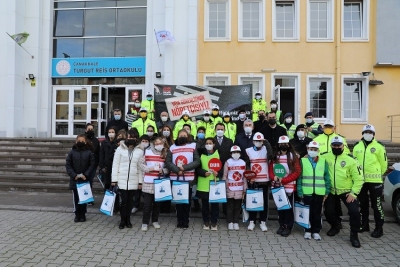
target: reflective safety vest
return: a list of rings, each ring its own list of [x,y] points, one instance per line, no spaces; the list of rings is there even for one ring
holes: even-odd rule
[[[224,136],[232,140],[233,141],[235,140],[236,136],[237,129],[237,125],[235,123],[231,122],[228,123],[224,122],[225,128]]]
[[[287,134],[289,138],[289,139],[293,139],[294,137],[294,136],[296,129],[296,125],[292,124],[290,128],[288,130],[287,128],[284,123],[279,125],[281,126],[287,130]]]
[[[235,160],[231,158],[227,160],[228,166],[228,170],[227,179],[228,177],[227,185],[230,191],[238,191],[243,190],[244,183],[243,174],[246,169],[246,163],[241,159]]]
[[[186,124],[191,125],[191,134],[195,137],[197,134],[197,127],[195,123],[191,120],[190,119],[186,121],[182,118],[175,124],[173,132],[173,138],[176,139],[178,138],[178,134],[181,129],[183,129],[183,125]]]
[[[164,166],[165,159],[163,159],[162,160],[161,155],[154,154],[152,150],[150,149],[146,149],[145,152],[145,160],[147,167],[151,168],[157,165],[159,166],[159,169],[162,169]],[[159,171],[152,171],[148,172],[145,172],[144,175],[144,182],[153,184],[153,180],[156,179],[158,179],[159,175]]]
[[[319,143],[319,154],[321,155],[325,153],[328,153],[332,151],[331,144],[332,139],[337,136],[341,136],[343,138],[344,148],[344,154],[350,154],[350,151],[347,145],[346,139],[342,136],[338,134],[334,133],[330,135],[323,134],[325,133],[319,135],[313,140]]]
[[[267,154],[267,150],[265,146],[262,146],[260,150],[256,150],[252,147],[246,149],[246,152],[250,160],[250,164],[251,170],[257,174],[256,178],[255,179],[256,182],[265,182],[269,181],[268,172]]]
[[[210,182],[211,181],[215,179],[214,175],[211,175],[207,177],[202,176],[198,176],[197,189],[198,191],[205,192],[209,192],[209,188]],[[218,151],[216,151],[212,154],[210,155],[202,154],[200,158],[201,164],[201,168],[204,170],[209,170],[208,164],[210,160],[211,159],[216,158],[220,159]]]
[[[174,144],[170,147],[170,150],[172,154],[172,163],[179,167],[187,164],[193,162],[194,157],[193,155],[196,148],[196,143],[192,143],[182,146],[178,146]],[[190,181],[194,180],[194,176],[195,170],[193,169],[194,170],[186,171],[184,172],[185,178],[186,181]],[[176,180],[178,175],[172,172],[171,171],[170,176],[171,180]],[[183,177],[179,177],[180,180],[183,180]]]
[[[143,100],[141,103],[141,107],[146,109],[148,113],[148,118],[152,120],[154,120],[154,113],[151,111],[155,109],[154,100],[148,101],[150,100]]]
[[[311,127],[313,131],[318,130],[319,126],[319,124],[315,122],[309,127]],[[319,135],[316,135],[312,133],[313,132],[308,131],[307,133],[307,137],[311,138],[312,139],[313,139]]]
[[[319,195],[326,195],[326,187],[324,178],[325,166],[326,162],[324,158],[319,157],[317,162],[315,168],[313,168],[312,164],[308,158],[301,158],[302,168],[302,187],[303,195],[310,195],[314,194]]]
[[[263,99],[258,100],[254,98],[252,100],[252,107],[253,113],[252,118],[253,122],[258,121],[258,112],[262,110],[262,111],[266,112],[267,106],[266,101]]]
[[[198,121],[196,128],[203,127],[206,129],[205,135],[205,139],[206,138],[212,137],[211,138],[215,137],[215,125],[211,118],[208,122],[204,121],[205,120]]]
[[[148,118],[146,118],[143,122],[143,119],[142,118],[138,118],[137,120],[133,122],[131,126],[132,128],[136,128],[138,130],[139,136],[140,137],[146,133],[147,131],[147,127],[149,126],[153,126],[154,128],[154,130],[157,134],[157,129],[156,124],[154,121]]]

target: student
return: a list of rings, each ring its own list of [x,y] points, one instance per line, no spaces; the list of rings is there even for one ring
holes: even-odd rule
[[[328,166],[325,159],[319,157],[319,144],[315,141],[311,141],[308,146],[308,154],[300,160],[302,172],[297,181],[297,193],[299,197],[303,199],[305,205],[308,205],[310,209],[309,214],[310,228],[305,229],[304,239],[309,239],[313,238],[318,241],[321,240],[320,232],[322,228],[322,221],[321,217],[322,207],[324,201],[330,193],[330,186],[331,186]]]
[[[87,211],[87,204],[78,204],[79,200],[79,197],[77,189],[76,184],[82,183],[89,180],[89,176],[93,171],[95,167],[95,159],[90,143],[86,140],[86,135],[82,134],[76,137],[76,142],[67,156],[66,163],[66,170],[69,176],[70,176],[69,189],[73,191],[74,206],[74,210],[75,216],[74,222],[85,222],[86,220],[85,215]]]
[[[91,145],[95,158],[95,167],[92,172],[87,179],[91,182],[90,183],[91,188],[93,188],[93,181],[96,174],[96,171],[99,164],[100,144],[99,140],[95,137],[94,128],[92,124],[88,123],[87,123],[85,127],[85,131],[86,137],[88,141]],[[94,205],[94,201],[87,204],[90,205]]]
[[[155,141],[153,140],[158,136],[156,132],[155,131],[155,127],[151,125],[148,125],[146,131],[146,135],[148,135],[151,141]]]
[[[144,173],[144,177],[142,189],[144,202],[142,224],[141,231],[147,231],[151,216],[151,218],[153,227],[159,230],[160,226],[158,222],[159,213],[159,203],[154,201],[154,179],[158,179],[159,176],[163,177],[163,174],[168,174],[168,170],[164,168],[164,164],[167,152],[169,148],[168,144],[160,137],[156,137],[153,144],[151,144],[149,149],[145,150],[145,155],[140,160],[140,167]]]
[[[202,216],[204,224],[203,227],[204,230],[210,230],[210,221],[211,223],[211,230],[214,231],[218,230],[218,226],[217,226],[219,214],[219,203],[209,203],[209,195],[210,181],[217,179],[218,173],[208,168],[208,164],[210,160],[215,158],[219,159],[220,157],[218,152],[215,148],[215,138],[206,138],[205,145],[205,149],[199,149],[200,162],[200,166],[196,170],[196,174],[198,175],[196,196],[202,200]]]
[[[239,219],[241,207],[242,200],[247,188],[247,184],[244,180],[243,174],[246,169],[246,163],[240,158],[241,154],[241,150],[240,147],[235,145],[231,147],[230,151],[231,153],[231,158],[227,160],[224,166],[222,179],[226,181],[227,203],[226,219],[228,224],[228,230],[239,230]]]
[[[164,125],[162,128],[159,136],[163,137],[167,142],[170,147],[174,142],[173,133],[172,128],[168,125]]]
[[[274,177],[274,181],[284,186],[286,194],[290,203],[291,203],[291,208],[286,210],[278,210],[279,222],[280,226],[277,233],[285,237],[289,236],[293,227],[294,221],[294,217],[293,208],[296,186],[296,181],[301,173],[300,165],[299,160],[293,148],[289,142],[289,136],[280,136],[278,143],[278,150],[273,159],[270,163],[269,168],[269,173],[270,177]],[[285,169],[286,173],[284,177],[280,178],[274,174],[274,166],[277,164],[281,164]]]
[[[114,157],[115,151],[117,148],[116,140],[117,140],[116,132],[116,128],[114,127],[110,127],[108,131],[108,133],[106,137],[102,142],[100,148],[100,158],[99,165],[100,169],[103,174],[104,188],[106,190],[110,188],[111,184],[111,174],[112,164]]]

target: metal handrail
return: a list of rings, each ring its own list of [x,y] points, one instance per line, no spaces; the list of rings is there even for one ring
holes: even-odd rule
[[[391,117],[390,118],[390,139],[392,143],[393,140],[393,117],[395,117],[400,116],[400,114],[395,114],[397,115],[388,115],[387,118]]]

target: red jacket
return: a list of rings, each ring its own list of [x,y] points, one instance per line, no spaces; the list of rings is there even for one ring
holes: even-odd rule
[[[301,168],[299,159],[297,156],[293,159],[294,167],[293,171],[286,176],[286,177],[281,180],[281,183],[284,185],[294,181],[298,179],[301,174]],[[269,172],[269,176],[271,181],[273,181],[275,176],[273,169],[274,165],[275,164],[280,162],[275,162],[271,160],[269,164],[269,169],[268,167]],[[294,191],[296,191],[296,187],[295,186]]]

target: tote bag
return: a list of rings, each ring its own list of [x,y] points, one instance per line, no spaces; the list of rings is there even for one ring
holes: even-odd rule
[[[179,181],[179,177],[178,175],[177,180],[172,180],[172,189],[171,187],[172,194],[172,198],[171,202],[177,204],[189,204],[189,182],[187,181],[185,181],[185,177],[183,175],[183,181]]]
[[[163,177],[165,178],[158,179],[154,179],[154,201],[157,202],[161,202],[165,201],[172,200],[172,194],[171,187],[171,183],[169,178]]]
[[[102,203],[100,209],[101,212],[109,216],[113,216],[114,205],[115,203],[116,197],[116,193],[113,192],[109,190],[106,190]]]
[[[271,189],[274,201],[278,210],[286,210],[291,208],[291,205],[286,194],[285,190],[283,186],[279,186],[281,187],[276,187]]]
[[[297,224],[307,229],[311,228],[310,227],[309,218],[309,214],[310,210],[309,206],[299,202],[295,202],[294,207],[294,219]]]
[[[225,203],[227,202],[226,193],[226,182],[224,181],[210,181],[209,194],[209,203]]]
[[[249,211],[263,211],[264,209],[263,190],[261,189],[247,189],[246,192],[246,210]]]
[[[78,195],[79,196],[79,200],[78,204],[85,204],[91,202],[95,201],[94,200],[90,186],[90,184],[89,182],[86,182],[82,183],[76,183]]]

